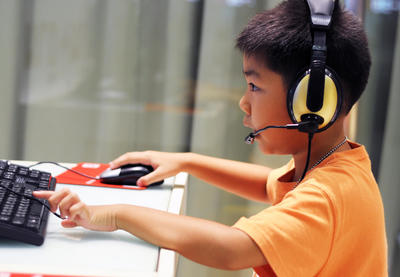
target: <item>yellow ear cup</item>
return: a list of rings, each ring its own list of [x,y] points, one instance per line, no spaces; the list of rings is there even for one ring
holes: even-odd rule
[[[292,108],[293,110],[293,114],[297,122],[301,122],[301,116],[304,114],[316,114],[320,116],[324,119],[323,123],[319,125],[319,129],[324,127],[329,124],[335,115],[338,108],[338,92],[334,82],[329,76],[325,75],[325,86],[323,104],[322,108],[317,112],[311,112],[307,107],[306,103],[309,77],[311,75],[307,74],[301,80],[298,84],[295,90],[293,97],[293,104]]]

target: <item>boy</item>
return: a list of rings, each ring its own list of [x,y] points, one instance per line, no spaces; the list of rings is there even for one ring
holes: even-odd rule
[[[156,210],[130,205],[88,206],[81,202],[78,196],[68,190],[53,192],[34,192],[35,197],[48,199],[52,210],[59,208],[62,216],[67,218],[61,223],[65,227],[82,226],[92,230],[111,231],[122,229],[158,246],[171,249],[196,262],[213,267],[232,270],[252,267],[261,276],[386,276],[386,243],[384,225],[383,207],[378,188],[370,169],[370,162],[364,147],[348,141],[345,137],[343,127],[344,118],[364,90],[369,75],[370,59],[366,37],[358,20],[336,4],[332,17],[332,22],[326,38],[328,50],[326,64],[336,72],[343,89],[343,99],[337,119],[323,132],[309,131],[312,135],[294,130],[274,129],[253,134],[261,150],[266,154],[290,154],[294,157],[288,164],[279,169],[274,170],[261,166],[187,153],[138,152],[126,153],[109,164],[113,169],[129,163],[140,163],[152,165],[155,171],[139,180],[137,184],[143,186],[176,174],[181,171],[185,171],[209,183],[246,198],[272,203],[271,207],[250,218],[242,218],[232,227],[201,219],[170,214]],[[243,53],[243,70],[248,87],[239,104],[245,114],[244,125],[255,130],[272,125],[284,125],[292,123],[287,107],[287,94],[299,71],[309,65],[311,49],[313,45],[307,2],[300,0],[290,0],[284,2],[274,9],[255,16],[238,37],[237,46]],[[305,147],[313,136],[312,149]]]

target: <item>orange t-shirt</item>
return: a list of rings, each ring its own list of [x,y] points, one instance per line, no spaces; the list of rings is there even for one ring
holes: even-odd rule
[[[271,172],[267,182],[267,193],[272,206],[249,218],[242,218],[233,226],[245,232],[256,242],[269,264],[254,269],[259,276],[364,276],[387,276],[387,244],[386,239],[383,206],[379,190],[371,170],[369,157],[363,146],[351,142],[351,150],[335,153],[327,158],[319,165],[309,172],[304,179],[296,188],[292,189],[295,183],[285,181],[292,180],[294,172],[294,164],[292,160],[285,166]]]

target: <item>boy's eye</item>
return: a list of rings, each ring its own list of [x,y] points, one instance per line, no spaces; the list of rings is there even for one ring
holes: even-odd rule
[[[250,92],[251,91],[257,91],[260,89],[252,83],[249,83]]]

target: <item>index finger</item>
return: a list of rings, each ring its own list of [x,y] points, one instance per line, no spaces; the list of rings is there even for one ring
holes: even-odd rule
[[[35,197],[40,199],[44,199],[48,200],[53,196],[55,192],[53,191],[33,191],[32,194]],[[50,206],[50,210],[53,212],[55,212],[57,208],[57,206],[55,205],[51,205],[53,204],[49,201]]]
[[[61,200],[71,193],[69,189],[65,188],[62,189],[57,191],[36,191],[32,194],[36,197],[41,198],[48,200],[48,201],[50,205],[50,210],[53,212],[55,212]]]
[[[112,170],[113,169],[118,168],[124,165],[131,163],[139,163],[143,164],[150,165],[150,160],[148,156],[145,152],[129,152],[122,155],[109,163]]]
[[[32,194],[34,196],[37,198],[44,199],[48,200],[54,193],[54,191],[33,191]]]

